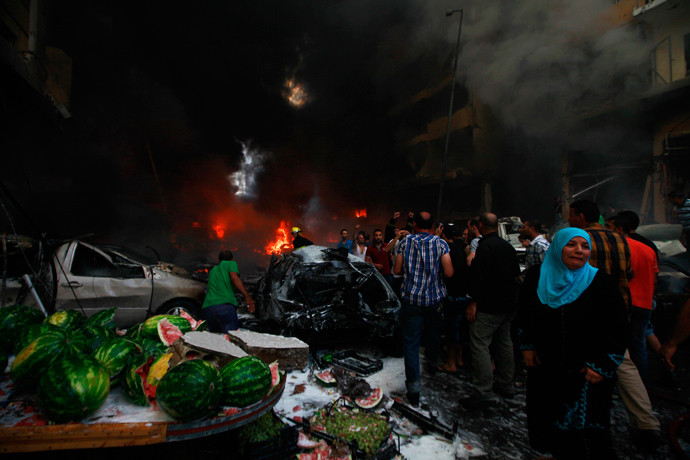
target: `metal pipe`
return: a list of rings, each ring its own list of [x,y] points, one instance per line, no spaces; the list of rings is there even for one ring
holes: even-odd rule
[[[32,295],[36,301],[41,311],[43,312],[44,316],[47,316],[47,313],[41,300],[29,276],[30,275],[24,274],[23,279],[26,284],[29,288]]]
[[[568,198],[568,202],[580,195],[596,187],[612,180],[616,178],[616,176],[613,176],[609,178],[599,182],[591,186],[584,189]]]
[[[464,13],[462,9],[445,12],[446,16],[450,16],[456,12],[460,12],[460,17],[457,40],[455,50],[455,60],[452,79],[448,116],[445,144],[441,170],[439,194],[437,210],[437,221],[441,223],[441,213],[445,175],[446,164],[448,153],[450,132],[452,116],[454,97],[456,76],[459,57],[459,47]]]

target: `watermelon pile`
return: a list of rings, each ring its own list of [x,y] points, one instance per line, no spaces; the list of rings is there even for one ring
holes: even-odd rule
[[[269,366],[257,358],[247,357],[236,360],[219,369],[208,361],[200,359],[186,361],[170,368],[172,354],[167,349],[186,332],[203,329],[206,323],[186,316],[157,315],[126,331],[118,331],[114,319],[116,309],[103,310],[86,319],[78,310],[57,311],[46,318],[38,311],[28,307],[17,305],[0,309],[0,368],[7,369],[8,355],[14,352],[16,356],[9,370],[10,377],[17,387],[37,392],[41,413],[51,422],[62,423],[77,421],[94,414],[106,400],[112,387],[119,385],[124,396],[133,403],[142,406],[157,406],[177,420],[192,421],[218,412],[219,404],[239,408],[256,403],[274,391],[281,378],[276,362]]]

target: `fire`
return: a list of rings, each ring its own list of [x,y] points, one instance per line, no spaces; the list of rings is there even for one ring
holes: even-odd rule
[[[192,222],[192,227],[195,228],[199,228],[201,227],[199,222]]]
[[[355,214],[357,218],[363,217],[367,217],[367,211],[366,209],[362,209],[361,210],[357,210],[356,209]]]
[[[289,225],[285,221],[281,221],[280,227],[276,231],[276,237],[274,241],[270,242],[265,246],[265,250],[266,254],[280,254],[285,247],[286,246],[291,247],[290,234],[290,229]]]
[[[296,83],[294,77],[286,81],[284,86],[283,93],[286,98],[291,105],[297,108],[301,107],[307,102],[308,96],[302,84]]]
[[[218,238],[219,239],[223,239],[223,238],[225,234],[225,226],[220,224],[216,224],[211,228],[215,231]]]

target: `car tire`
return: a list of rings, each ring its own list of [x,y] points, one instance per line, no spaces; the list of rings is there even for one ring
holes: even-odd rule
[[[190,299],[179,298],[181,299],[174,299],[167,302],[157,309],[155,313],[157,315],[179,315],[180,310],[183,310],[190,315],[197,321],[201,319],[201,308],[198,303]]]

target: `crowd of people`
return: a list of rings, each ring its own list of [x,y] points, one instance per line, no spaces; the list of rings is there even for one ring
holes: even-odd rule
[[[582,199],[569,204],[568,228],[562,228],[549,242],[538,219],[524,221],[519,237],[525,250],[524,271],[520,267],[515,248],[498,234],[499,221],[494,213],[484,213],[469,220],[465,229],[451,223],[435,225],[429,212],[409,213],[405,227],[396,226],[401,214],[396,212],[384,230],[373,231],[373,241],[357,225],[355,239],[350,241],[348,229],[343,229],[337,247],[374,264],[401,299],[399,322],[402,333],[407,399],[410,404],[418,405],[423,391],[421,373],[453,373],[473,369],[473,393],[459,402],[468,410],[492,407],[501,398],[514,398],[515,344],[519,347],[527,372],[527,420],[530,444],[535,450],[548,452],[558,459],[617,459],[610,435],[610,411],[615,387],[627,410],[639,446],[650,448],[664,442],[647,392],[648,346],[672,369],[671,359],[679,343],[690,335],[690,301],[681,310],[675,333],[663,345],[654,334],[650,319],[654,301],[659,252],[652,242],[636,232],[640,220],[636,213],[626,210],[604,220],[596,203]],[[670,194],[669,200],[677,204],[686,232],[690,229],[690,200]],[[420,345],[423,337],[427,369],[420,366]]]

